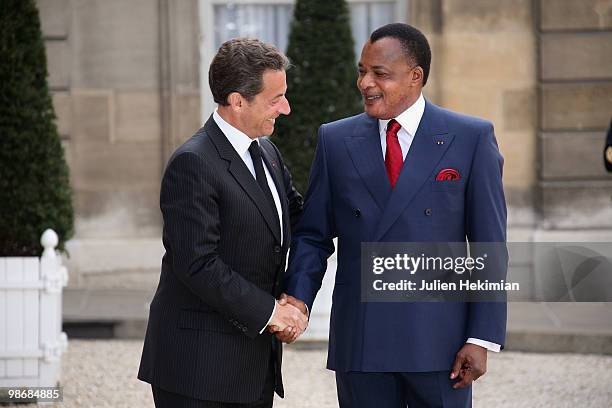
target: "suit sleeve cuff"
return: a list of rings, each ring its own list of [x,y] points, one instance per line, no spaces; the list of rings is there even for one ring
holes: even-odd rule
[[[482,347],[485,348],[490,351],[495,352],[500,352],[501,348],[501,345],[487,341],[475,338],[468,338],[466,342],[467,343],[474,344]]]
[[[274,315],[276,308],[276,302],[275,300],[273,309],[269,319],[268,320],[266,324],[259,332],[259,334],[262,334],[266,329],[270,323]]]

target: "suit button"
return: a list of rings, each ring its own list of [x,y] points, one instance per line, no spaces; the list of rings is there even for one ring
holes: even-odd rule
[[[242,332],[246,333],[248,329],[246,327],[242,327]]]
[[[354,213],[355,217],[359,218],[360,216],[361,218],[361,212],[359,208],[358,208],[356,209],[355,209]]]
[[[280,245],[279,247],[278,245],[274,247],[274,252],[276,253],[280,253],[281,251]]]
[[[432,214],[432,209],[430,208],[426,208],[424,212],[426,216],[431,216]]]

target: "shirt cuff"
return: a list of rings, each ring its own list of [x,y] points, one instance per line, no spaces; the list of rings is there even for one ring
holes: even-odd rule
[[[500,352],[501,348],[501,345],[487,341],[475,338],[468,338],[466,342],[467,343],[469,343],[477,345],[487,349],[488,350],[494,352]]]
[[[273,317],[277,306],[276,301],[274,303],[274,307],[269,319],[268,320],[266,324],[259,332],[259,334],[262,334],[266,329],[270,323]]]

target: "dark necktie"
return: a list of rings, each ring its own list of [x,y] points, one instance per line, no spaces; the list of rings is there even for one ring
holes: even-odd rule
[[[248,149],[252,159],[254,167],[257,182],[262,191],[266,197],[273,210],[276,219],[278,219],[276,206],[274,202],[273,196],[267,181],[263,166],[262,158],[261,149],[257,141],[253,141]]]
[[[401,171],[403,164],[403,157],[397,134],[401,127],[401,126],[394,118],[388,122],[386,136],[386,142],[385,165],[388,177],[392,187],[394,187]]]

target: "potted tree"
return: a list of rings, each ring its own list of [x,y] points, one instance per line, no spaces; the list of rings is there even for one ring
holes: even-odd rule
[[[359,113],[364,111],[356,84],[357,73],[353,39],[351,32],[348,7],[345,0],[296,0],[287,53],[292,65],[287,74],[287,97],[291,104],[291,115],[278,117],[274,139],[291,171],[294,182],[300,192],[305,193],[307,189],[309,173],[317,141],[317,129],[321,124]],[[322,286],[311,311],[309,327],[301,339],[306,340],[328,339],[331,304],[331,298],[337,262],[336,254],[328,259],[328,266]]]
[[[354,43],[351,32],[348,7],[345,0],[296,0],[287,51],[292,66],[287,73],[287,97],[291,104],[291,115],[278,117],[274,141],[279,148],[290,170],[298,190],[304,193],[307,189],[309,172],[317,141],[317,129],[322,124],[363,112],[360,94],[356,86],[357,71],[354,50]]]
[[[61,330],[61,291],[67,280],[67,274],[56,251],[63,250],[65,241],[70,238],[73,230],[73,212],[68,172],[63,150],[54,121],[55,117],[47,83],[46,57],[41,32],[38,12],[33,0],[4,0],[0,12],[0,333],[0,387],[56,386],[59,379],[60,357],[66,346],[66,336]]]

